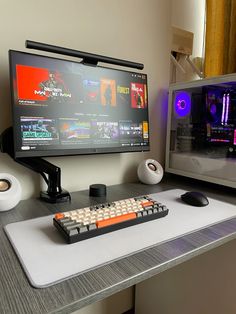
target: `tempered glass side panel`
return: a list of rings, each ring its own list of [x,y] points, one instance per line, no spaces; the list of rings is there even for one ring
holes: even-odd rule
[[[236,187],[236,82],[224,82],[222,83],[196,86],[184,88],[177,88],[172,90],[169,105],[171,114],[169,121],[168,161],[167,169],[168,171],[204,180]]]

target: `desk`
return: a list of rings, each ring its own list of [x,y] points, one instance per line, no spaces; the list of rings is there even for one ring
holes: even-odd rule
[[[2,228],[5,224],[47,215],[54,213],[60,208],[68,210],[102,202],[101,198],[89,198],[88,191],[72,192],[72,202],[68,204],[61,204],[57,205],[44,203],[36,199],[21,201],[15,210],[0,213],[0,309],[0,313],[57,313],[69,313],[97,301],[105,298],[119,291],[137,284],[163,271],[236,238],[236,218],[218,224],[210,228],[206,228],[204,232],[198,231],[191,234],[145,250],[80,275],[48,288],[42,289],[36,289],[31,287],[20,265]],[[138,195],[167,190],[173,188],[193,189],[193,185],[189,183],[183,183],[178,179],[168,179],[155,186],[149,186],[137,183],[124,184],[108,187],[107,201],[113,201]],[[195,184],[194,189],[199,189],[206,192],[210,197],[229,202],[236,205],[236,200],[233,192],[216,190],[209,185]],[[191,246],[189,241],[191,237]]]

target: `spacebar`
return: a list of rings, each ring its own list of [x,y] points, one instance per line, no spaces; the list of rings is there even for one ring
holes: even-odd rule
[[[128,220],[137,218],[136,213],[128,213],[123,215],[110,218],[99,221],[96,222],[97,228],[100,228],[115,224]]]

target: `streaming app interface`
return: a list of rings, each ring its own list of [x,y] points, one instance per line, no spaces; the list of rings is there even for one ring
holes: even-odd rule
[[[14,51],[10,51],[10,63],[13,104],[15,151],[17,156],[45,156],[67,154],[149,150],[149,143],[148,107],[147,86],[147,76],[143,74],[100,67],[89,66],[84,64]]]

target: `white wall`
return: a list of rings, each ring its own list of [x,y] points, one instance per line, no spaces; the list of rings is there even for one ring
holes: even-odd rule
[[[204,51],[205,29],[205,0],[171,0],[171,25],[185,30],[194,33],[193,50],[191,57],[191,59],[196,61],[196,57],[204,58]],[[184,74],[179,70],[177,68],[176,77],[176,81],[187,81],[192,80],[199,79],[199,76],[193,72],[191,66],[183,60],[185,58],[180,58],[180,63],[185,70],[186,70],[186,74]]]
[[[193,56],[202,56],[204,40],[204,34],[205,12],[205,0],[171,0],[171,21],[172,25],[186,30],[194,33]]]
[[[62,168],[62,186],[70,191],[85,189],[92,183],[104,183],[108,185],[137,180],[136,167],[141,160],[149,156],[158,159],[162,164],[164,159],[165,131],[165,110],[166,92],[169,80],[170,12],[170,1],[162,0],[123,0],[119,1],[99,0],[61,0],[53,1],[43,0],[39,1],[33,0],[0,0],[1,9],[0,14],[0,35],[1,39],[0,60],[0,131],[11,125],[10,95],[8,69],[8,49],[25,50],[24,44],[27,39],[109,56],[144,63],[144,73],[148,73],[149,85],[149,95],[152,149],[150,153],[129,153],[123,154],[51,158],[47,159]],[[5,154],[0,153],[0,172],[9,172],[16,176],[20,181],[23,187],[23,199],[38,195],[41,183],[39,175],[17,164]]]

